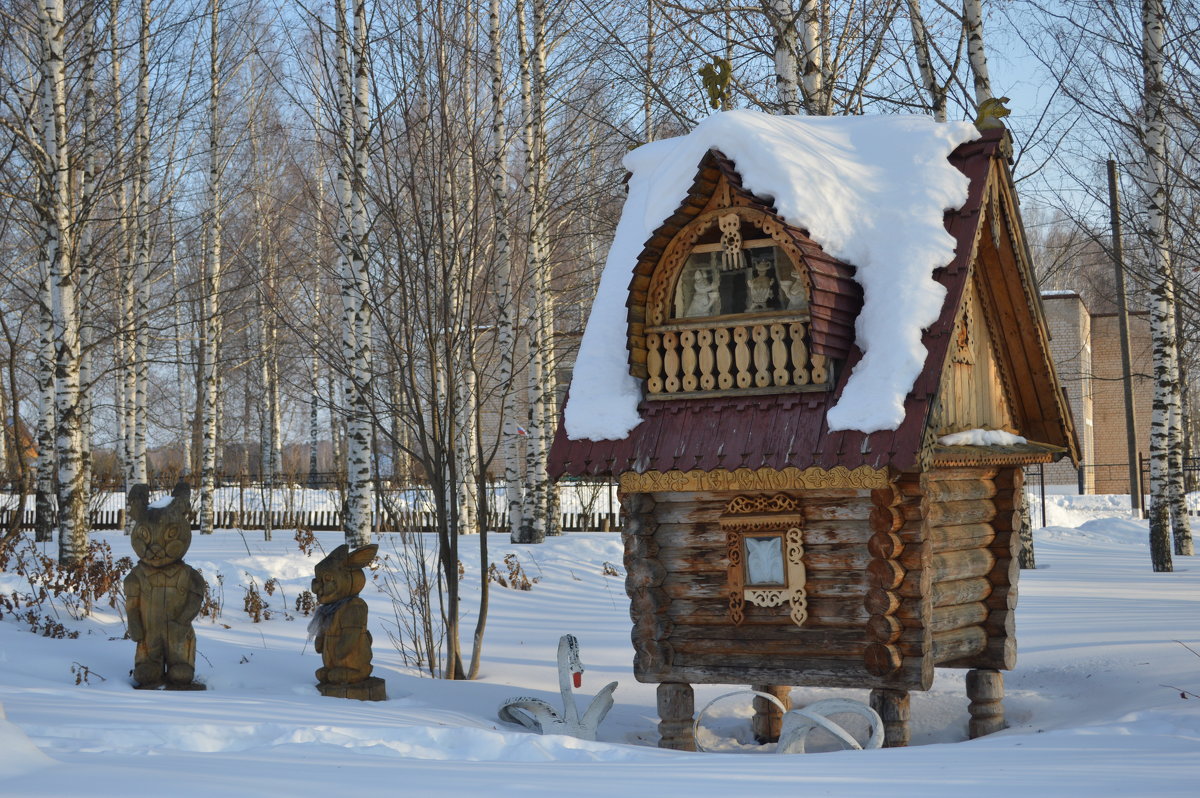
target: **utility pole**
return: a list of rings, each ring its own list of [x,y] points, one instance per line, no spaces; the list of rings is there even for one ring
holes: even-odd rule
[[[1135,430],[1136,419],[1133,398],[1131,358],[1123,259],[1123,255],[1116,162],[1111,158],[1107,161],[1113,258],[1116,284],[1126,423],[1127,453],[1131,506],[1141,518],[1143,493],[1141,483],[1141,472]]]

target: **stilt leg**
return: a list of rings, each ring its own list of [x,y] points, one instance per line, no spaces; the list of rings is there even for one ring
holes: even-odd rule
[[[974,739],[1004,729],[1006,725],[1004,715],[1003,700],[1004,694],[1003,675],[999,670],[983,669],[969,670],[966,677],[966,692],[970,702],[968,710],[971,717],[969,724],[969,738]]]
[[[677,750],[696,751],[693,726],[695,709],[694,702],[694,692],[690,684],[682,683],[661,683],[657,689],[657,703],[660,720],[659,725],[660,738],[659,747]]]
[[[752,727],[755,740],[760,744],[778,741],[783,714],[778,707],[767,699],[756,697],[753,700],[754,715],[752,721]],[[791,710],[790,691],[790,686],[765,685],[752,685],[751,689],[758,692],[767,693],[774,696],[782,702],[786,710]]]
[[[884,730],[884,747],[906,747],[910,740],[910,700],[908,691],[887,689],[872,689],[870,696],[870,705],[882,718]]]

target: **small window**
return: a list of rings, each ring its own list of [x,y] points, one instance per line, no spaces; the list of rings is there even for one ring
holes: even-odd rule
[[[693,319],[735,314],[793,310],[803,311],[808,309],[808,294],[806,285],[786,254],[770,240],[750,241],[732,260],[718,245],[699,245],[693,249],[681,271],[676,287],[674,314],[676,319]]]
[[[745,550],[745,585],[751,587],[781,587],[786,585],[784,561],[784,542],[783,533],[758,536],[747,536],[743,538]]]

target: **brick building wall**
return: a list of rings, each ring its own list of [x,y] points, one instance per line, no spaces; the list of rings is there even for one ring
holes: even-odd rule
[[[1043,293],[1043,304],[1052,338],[1051,351],[1059,377],[1067,394],[1080,443],[1085,493],[1129,493],[1127,443],[1118,315],[1110,313],[1092,315],[1080,295],[1067,290]],[[1149,424],[1152,395],[1149,316],[1144,311],[1129,316],[1131,353],[1134,375],[1134,401],[1138,450],[1144,456],[1148,455]],[[1046,467],[1046,484],[1066,487],[1079,485],[1079,474],[1068,460]]]
[[[1069,291],[1045,292],[1042,297],[1048,327],[1051,335],[1050,350],[1059,378],[1067,397],[1079,441],[1081,460],[1086,465],[1094,461],[1094,431],[1093,416],[1094,400],[1093,357],[1091,317],[1080,295]],[[1045,468],[1046,481],[1048,485],[1070,486],[1079,484],[1079,474],[1067,457]],[[1094,492],[1094,475],[1090,469],[1084,467],[1082,490],[1088,493]]]
[[[1129,493],[1129,483],[1124,390],[1119,331],[1119,317],[1115,314],[1092,316],[1093,344],[1093,422],[1095,445],[1094,466],[1097,493]],[[1140,312],[1129,315],[1129,324],[1135,419],[1135,437],[1139,454],[1144,458],[1148,457],[1150,421],[1153,393],[1150,323],[1148,313]]]

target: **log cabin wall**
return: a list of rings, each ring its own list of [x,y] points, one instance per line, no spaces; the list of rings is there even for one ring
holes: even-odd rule
[[[896,490],[823,489],[783,492],[797,503],[802,522],[807,617],[799,627],[794,621],[786,603],[768,608],[745,602],[740,624],[731,616],[729,546],[720,521],[734,497],[770,498],[778,492],[674,492],[629,494],[625,497],[627,590],[631,598],[636,679],[645,682],[760,684],[927,689],[933,675],[926,656],[927,635],[920,625],[929,598],[920,596],[923,562],[919,500],[908,500]],[[873,585],[889,585],[897,598],[894,609],[909,614],[916,625],[893,636],[886,612],[871,612],[867,599]],[[912,570],[885,556],[889,548],[876,538],[881,524],[900,543],[890,551],[918,553]],[[876,644],[897,655],[891,667],[873,667],[867,653]],[[871,567],[881,559],[893,565]],[[870,627],[884,625],[872,635]]]
[[[928,626],[931,637],[931,663],[945,667],[1011,669],[1015,664],[1016,645],[1013,618],[1016,596],[1017,563],[1013,516],[1015,491],[1022,489],[1022,473],[1018,467],[937,468],[920,475],[920,490],[930,552],[929,566],[932,610]]]

